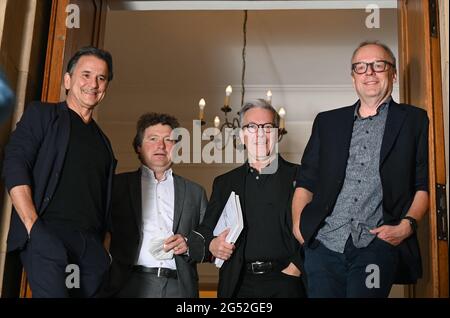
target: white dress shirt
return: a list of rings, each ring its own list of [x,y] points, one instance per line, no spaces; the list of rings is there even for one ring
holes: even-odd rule
[[[167,238],[173,234],[174,204],[174,185],[172,169],[165,171],[163,179],[160,181],[157,180],[153,171],[147,167],[143,165],[141,169],[142,217],[142,222],[143,237],[138,259],[136,265],[140,265],[148,267],[163,267],[173,269],[177,269],[174,258],[166,260],[157,260],[149,251],[149,243],[152,238],[161,237]]]

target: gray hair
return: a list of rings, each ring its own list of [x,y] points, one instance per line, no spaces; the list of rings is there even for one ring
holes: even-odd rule
[[[382,48],[389,56],[392,60],[394,70],[396,70],[396,60],[395,56],[390,48],[385,44],[378,41],[365,41],[359,44],[359,45],[354,51],[352,55],[351,62],[352,63],[355,56],[359,49],[365,46],[370,45],[376,45]]]
[[[280,121],[280,117],[278,113],[272,105],[265,100],[263,99],[257,99],[255,100],[249,101],[245,103],[239,112],[240,124],[242,128],[244,118],[244,114],[249,110],[254,108],[258,108],[268,110],[273,113],[274,123],[278,128]]]

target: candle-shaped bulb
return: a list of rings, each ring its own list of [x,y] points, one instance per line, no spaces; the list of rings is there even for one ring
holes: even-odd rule
[[[285,118],[286,112],[284,108],[282,107],[281,107],[278,112],[278,113],[280,117],[280,129],[284,129],[285,127]]]
[[[230,96],[232,92],[232,88],[231,85],[228,85],[226,88],[225,92],[226,92],[225,100],[224,102],[224,106],[229,106],[229,102]]]
[[[204,115],[204,109],[206,104],[205,99],[202,98],[199,102],[199,118],[202,122],[203,121]]]
[[[214,127],[219,128],[220,124],[220,118],[217,116],[215,116],[214,121]]]
[[[230,96],[232,92],[232,86],[230,85],[229,84],[226,88],[226,96]]]
[[[266,100],[270,105],[272,101],[272,94],[271,90],[268,90],[266,94]]]

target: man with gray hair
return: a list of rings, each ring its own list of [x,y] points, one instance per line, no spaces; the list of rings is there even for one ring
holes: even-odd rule
[[[428,208],[428,120],[426,112],[410,105],[396,103],[391,96],[396,76],[396,64],[394,55],[386,45],[375,42],[364,42],[353,53],[351,67],[353,84],[359,99],[354,105],[318,114],[314,122],[311,136],[303,155],[302,166],[297,179],[292,209],[295,236],[305,249],[305,269],[308,280],[308,296],[313,297],[387,297],[393,283],[415,283],[422,273],[421,262],[416,233],[417,221],[424,216]]]
[[[262,99],[244,104],[240,112],[241,126],[240,137],[247,150],[248,160],[245,164],[215,179],[211,196],[206,212],[205,218],[198,230],[204,237],[206,246],[213,257],[221,259],[225,261],[220,269],[219,278],[218,297],[260,298],[287,297],[305,297],[301,273],[301,247],[291,232],[292,225],[290,208],[294,189],[293,185],[297,173],[298,165],[287,162],[276,153],[275,149],[278,139],[279,115],[273,107]],[[244,228],[235,244],[227,243],[226,238],[229,228],[214,238],[213,232],[232,191],[239,196],[244,220]]]

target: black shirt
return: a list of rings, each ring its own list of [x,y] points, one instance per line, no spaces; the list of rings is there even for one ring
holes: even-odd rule
[[[43,215],[44,220],[62,223],[71,228],[84,231],[100,232],[105,216],[108,175],[111,162],[110,154],[97,125],[93,120],[86,124],[77,113],[69,108],[71,127],[68,148],[58,185],[49,205]]]
[[[245,250],[245,262],[264,261],[286,261],[292,256],[283,239],[284,235],[283,227],[287,226],[280,215],[284,215],[283,210],[287,208],[285,203],[279,201],[282,189],[279,185],[281,184],[279,169],[274,174],[264,174],[264,168],[261,174],[249,165],[245,185],[245,208],[244,217],[246,224],[247,234]]]

